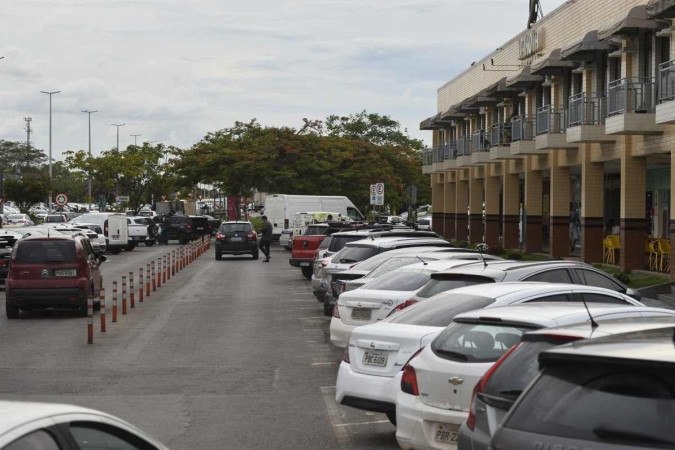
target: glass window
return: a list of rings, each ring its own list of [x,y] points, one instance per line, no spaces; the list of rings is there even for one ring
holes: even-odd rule
[[[153,449],[157,448],[144,440],[124,430],[104,424],[87,422],[72,422],[69,426],[70,431],[79,448],[83,450],[125,450],[148,449]]]
[[[41,429],[32,432],[19,438],[7,445],[3,447],[3,450],[58,450],[61,448],[57,442],[51,434],[45,430]]]
[[[332,240],[332,236],[327,236],[321,243],[319,246],[319,249],[322,250],[328,249]]]
[[[472,323],[453,322],[438,335],[431,345],[432,351],[439,357],[456,361],[474,363],[494,362],[509,349],[503,342],[517,342],[522,334],[536,328],[519,325],[510,326],[506,324],[500,325]]]
[[[610,289],[616,291],[623,292],[624,290],[622,286],[615,281],[610,277],[599,272],[593,270],[585,269],[575,269],[575,272],[579,277],[582,283],[582,284]]]
[[[381,290],[404,291],[413,291],[418,289],[426,284],[430,278],[430,274],[427,272],[395,271],[381,276],[362,286],[362,289]]]
[[[601,303],[620,304],[625,305],[629,303],[620,298],[608,295],[595,293],[581,293],[587,303]]]
[[[524,281],[539,282],[562,283],[573,283],[569,273],[567,269],[555,269],[553,270],[549,270],[524,278]]]
[[[408,265],[420,262],[422,259],[415,257],[395,257],[384,261],[365,276],[364,278],[375,278],[399,268]]]
[[[345,247],[333,258],[332,262],[337,263],[354,263],[359,262],[365,260],[378,253],[379,253],[379,249],[370,246],[366,247],[355,246],[353,247]]]
[[[666,369],[655,371],[638,367],[603,365],[603,367],[584,364],[566,364],[546,369],[526,395],[507,423],[506,427],[533,433],[564,437],[643,448],[673,448],[675,441],[673,436],[672,419],[675,415],[675,371]]]
[[[461,276],[445,277],[432,277],[424,288],[417,293],[417,296],[421,298],[428,298],[440,293],[457,288],[479,284],[492,283],[496,282],[492,278],[477,276]]]
[[[16,257],[16,261],[22,263],[66,262],[70,263],[76,261],[75,242],[68,240],[37,240],[35,241],[21,241],[17,250]]]
[[[352,207],[347,207],[347,214],[350,219],[355,221],[359,221],[363,220],[363,216],[360,214],[358,210]]]
[[[363,239],[367,237],[366,235],[350,236],[337,236],[336,234],[330,242],[329,251],[336,252],[340,250],[349,242]]]
[[[414,325],[444,327],[448,326],[457,314],[472,310],[483,308],[495,302],[491,298],[452,294],[448,293],[415,304],[397,313],[385,320],[388,322]]]
[[[528,300],[524,303],[539,302],[569,302],[570,300],[569,296],[566,294],[556,294],[554,295],[550,295],[539,297],[534,299]]]
[[[248,232],[252,230],[251,224],[247,223],[227,223],[221,225],[220,230],[221,233]]]

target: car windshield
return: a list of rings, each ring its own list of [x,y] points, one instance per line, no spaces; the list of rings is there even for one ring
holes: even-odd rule
[[[493,362],[500,358],[510,347],[509,343],[519,340],[521,335],[536,328],[527,326],[502,324],[497,325],[489,323],[472,323],[454,322],[441,332],[431,344],[431,349],[438,357],[455,361],[473,363],[480,363]]]
[[[48,216],[45,218],[45,222],[48,223],[59,223],[64,222],[64,218],[61,216]]]
[[[333,239],[330,241],[329,245],[328,250],[332,252],[336,252],[342,249],[348,242],[352,242],[358,240],[364,239],[367,236],[363,235],[349,235],[345,236],[333,235]]]
[[[388,322],[412,325],[444,327],[448,326],[457,314],[477,309],[483,308],[493,303],[494,299],[486,297],[452,294],[444,294],[415,304],[410,307],[404,309],[385,320]]]
[[[418,289],[428,282],[430,275],[428,272],[416,271],[395,271],[381,276],[362,286],[362,289],[377,290],[406,291],[413,291]]]
[[[16,262],[21,263],[67,262],[76,262],[75,242],[67,240],[36,240],[34,241],[21,241],[16,253]]]
[[[333,238],[332,236],[327,236],[320,244],[318,249],[320,250],[324,250],[328,249],[331,242]]]
[[[417,293],[417,296],[421,298],[428,298],[443,292],[462,287],[480,284],[493,283],[496,281],[492,278],[480,276],[462,275],[456,275],[456,276],[430,279],[426,286]]]
[[[378,266],[365,275],[364,278],[376,278],[381,276],[394,270],[404,266],[416,263],[423,261],[424,259],[413,256],[403,256],[399,257],[394,257],[384,261]]]
[[[220,228],[221,233],[246,232],[251,231],[251,225],[247,223],[230,223],[221,225],[221,230]]]
[[[9,220],[22,220],[24,219],[24,215],[22,214],[9,214],[11,215],[7,216]]]
[[[380,252],[378,248],[370,246],[365,247],[357,246],[353,247],[345,247],[338,253],[333,257],[332,262],[335,263],[354,263],[362,261],[367,259]]]

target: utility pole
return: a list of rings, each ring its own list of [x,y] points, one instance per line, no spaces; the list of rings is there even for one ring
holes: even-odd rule
[[[83,110],[81,111],[88,114],[88,155],[91,160],[91,114],[99,111],[96,110]],[[92,180],[90,172],[88,182],[88,202],[87,209],[90,210],[92,201]]]
[[[130,134],[130,136],[134,137],[134,146],[137,146],[137,137],[142,136],[142,134]]]
[[[121,126],[125,126],[125,123],[121,123],[123,124],[110,124],[113,126],[117,127],[117,141],[116,148],[118,152],[119,150],[119,129]]]
[[[25,128],[27,137],[26,138],[26,147],[27,151],[30,151],[31,147],[30,140],[30,136],[32,132],[31,125],[32,118],[30,117],[24,117],[24,121],[26,122],[26,126]],[[18,162],[17,161],[16,172],[17,176],[20,176],[21,172],[20,167]]]
[[[52,96],[55,94],[60,93],[60,91],[40,91],[41,93],[49,95],[49,189],[48,208],[48,212],[52,214],[52,200],[53,196],[52,187]]]

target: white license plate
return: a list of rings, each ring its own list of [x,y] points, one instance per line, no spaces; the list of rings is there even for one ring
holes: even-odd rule
[[[303,267],[308,267],[310,266],[310,262],[300,262],[300,266]]]
[[[112,237],[111,235],[112,239],[119,239],[120,235],[112,235]]]
[[[438,442],[453,444],[457,444],[458,434],[458,426],[451,424],[438,424],[435,435],[435,440]]]
[[[366,365],[385,367],[387,363],[388,353],[383,351],[375,350],[366,350],[363,359],[363,363]]]
[[[361,320],[370,320],[371,318],[372,310],[370,309],[360,308],[356,308],[352,310],[351,317],[352,319]]]
[[[133,236],[132,239],[132,240],[136,241],[137,240],[141,240],[141,237],[137,236]]]
[[[56,277],[69,277],[76,276],[78,270],[74,269],[55,269],[54,273]]]
[[[243,237],[232,237],[231,240],[233,242],[241,242],[243,241]]]

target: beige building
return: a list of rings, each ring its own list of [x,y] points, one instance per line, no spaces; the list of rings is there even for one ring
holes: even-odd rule
[[[433,147],[425,150],[423,172],[431,174],[434,230],[449,238],[473,243],[486,242],[490,247],[519,248],[532,252],[546,252],[555,257],[578,255],[587,262],[613,261],[624,269],[648,269],[675,272],[669,268],[671,241],[675,236],[675,193],[671,188],[675,174],[675,104],[675,51],[672,41],[675,0],[576,0],[567,2],[438,89],[437,113],[421,122],[421,129],[433,131]]]

